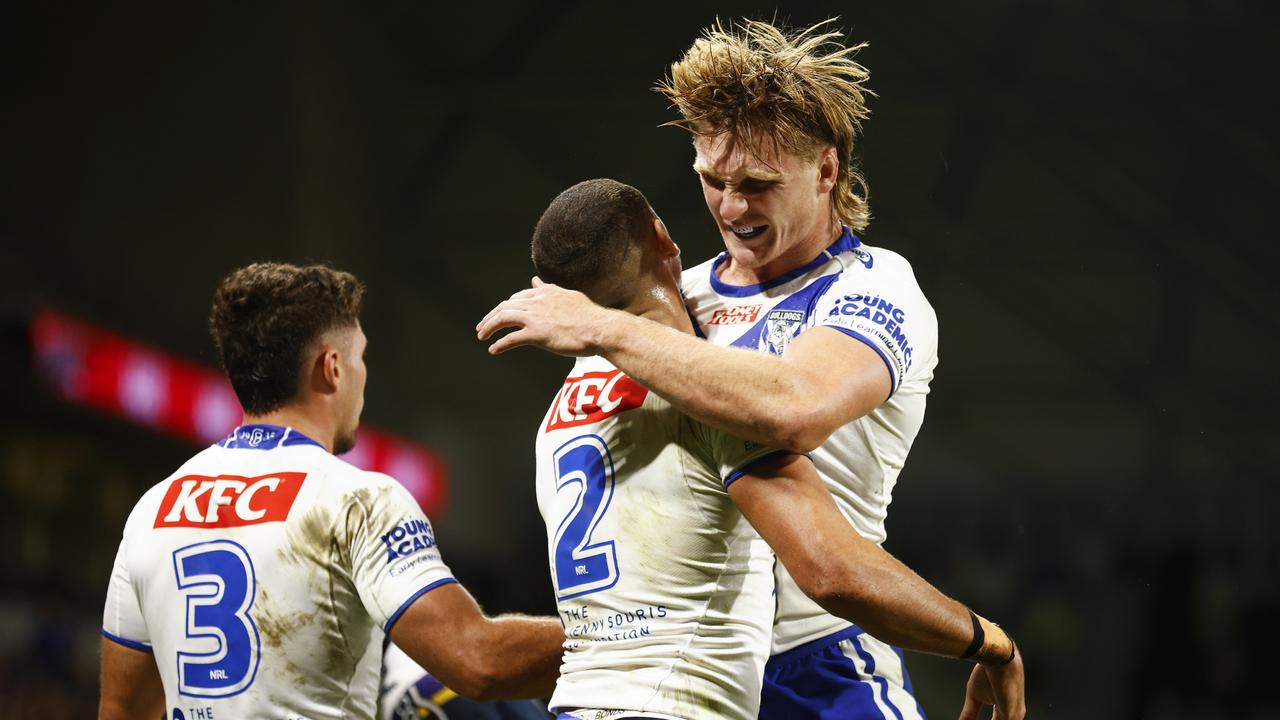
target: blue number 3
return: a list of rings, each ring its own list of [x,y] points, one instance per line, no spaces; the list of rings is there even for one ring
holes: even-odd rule
[[[260,640],[257,627],[248,614],[256,592],[256,577],[251,559],[243,546],[228,540],[217,540],[190,545],[174,551],[173,558],[178,590],[185,591],[186,605],[185,621],[186,639],[199,641],[186,643],[187,647],[213,648],[203,652],[177,652],[179,691],[185,695],[215,698],[235,695],[247,689],[254,681],[260,658]]]
[[[576,486],[578,493],[571,508],[557,529],[554,541],[553,574],[556,580],[558,599],[563,600],[592,593],[612,587],[618,580],[616,550],[614,541],[593,538],[593,534],[608,508],[614,489],[614,469],[607,445],[599,436],[585,435],[574,439],[559,448],[553,457],[558,493],[571,486]]]

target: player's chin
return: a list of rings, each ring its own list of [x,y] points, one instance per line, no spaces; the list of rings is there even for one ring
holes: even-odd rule
[[[342,432],[335,437],[334,444],[334,455],[343,455],[356,447],[356,433],[354,427],[348,432]]]
[[[743,267],[756,268],[762,267],[777,258],[779,254],[777,246],[770,237],[762,241],[758,239],[744,241],[735,237],[726,237],[726,249],[735,263]]]

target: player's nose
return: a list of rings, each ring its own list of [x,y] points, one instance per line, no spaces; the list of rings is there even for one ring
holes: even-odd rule
[[[730,190],[726,190],[721,194],[720,209],[720,214],[722,219],[728,223],[733,224],[745,216],[748,209],[748,204],[745,197],[741,194]]]

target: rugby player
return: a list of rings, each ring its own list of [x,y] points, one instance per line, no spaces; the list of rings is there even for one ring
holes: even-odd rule
[[[939,592],[848,525],[808,457],[735,437],[692,420],[600,356],[580,357],[544,419],[537,440],[537,495],[547,527],[552,578],[567,636],[564,666],[551,705],[564,718],[756,718],[774,611],[772,557],[761,538],[775,550],[799,589],[826,610],[900,645],[944,655],[973,657],[1000,675],[1017,672],[1014,643],[1003,631]],[[536,226],[531,249],[538,276],[585,293],[590,300],[666,327],[672,337],[693,336],[694,326],[681,301],[679,250],[639,190],[608,179],[577,184],[554,199]],[[1021,682],[998,686],[1009,705],[1020,702]],[[833,698],[824,711],[841,708],[848,698]],[[505,325],[500,319],[483,335]]]
[[[432,527],[412,496],[390,476],[360,470],[335,457],[353,446],[364,397],[366,339],[358,319],[365,286],[354,276],[321,266],[254,264],[227,275],[215,293],[210,325],[221,360],[245,412],[244,423],[222,441],[202,451],[142,496],[127,520],[108,589],[103,618],[101,718],[260,718],[374,718],[383,646],[388,637],[453,690],[472,697],[544,697],[553,687],[562,651],[563,631],[557,619],[510,615],[487,617],[442,561]]]
[[[567,355],[600,356],[692,417],[742,438],[809,453],[843,513],[862,535],[877,544],[885,541],[885,520],[895,482],[923,420],[925,400],[937,361],[937,321],[906,260],[893,251],[864,244],[857,235],[869,222],[866,186],[854,163],[855,140],[866,115],[867,71],[850,57],[861,47],[841,47],[838,34],[822,32],[823,23],[792,35],[761,21],[731,27],[712,26],[685,53],[658,88],[681,113],[677,124],[692,133],[696,175],[727,251],[684,274],[684,300],[705,342],[647,319],[591,303],[584,295],[538,281],[494,309],[476,328],[481,339],[506,326],[519,328],[491,345],[493,354],[527,343]],[[761,718],[813,718],[835,703],[848,710],[838,717],[913,718],[924,715],[910,692],[905,666],[895,649],[806,598],[783,566],[779,568],[772,657],[766,675]],[[981,702],[997,701],[997,712],[1010,718],[1023,715],[1021,655],[1000,671],[979,664],[971,675],[964,717],[975,717]]]

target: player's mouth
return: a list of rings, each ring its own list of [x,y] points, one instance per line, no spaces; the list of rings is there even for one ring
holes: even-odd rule
[[[744,239],[750,239],[758,236],[768,229],[769,225],[758,225],[756,226],[731,226],[730,229],[737,237]]]

